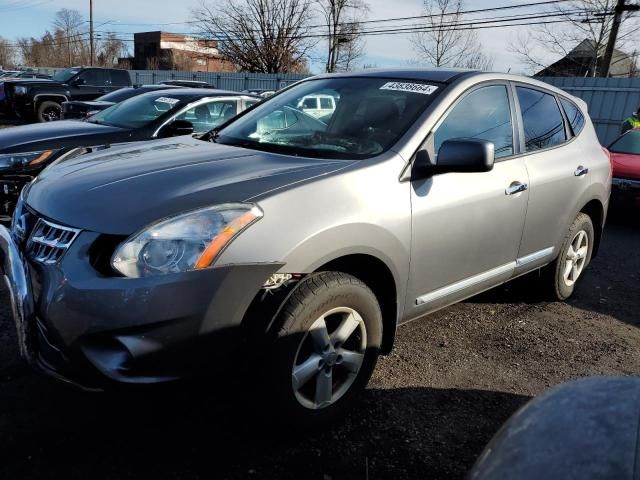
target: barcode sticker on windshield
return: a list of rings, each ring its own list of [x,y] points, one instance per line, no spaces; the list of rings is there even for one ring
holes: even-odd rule
[[[437,90],[437,86],[416,83],[396,82],[386,82],[379,90],[385,90],[400,91],[417,93],[421,94],[430,95]]]
[[[179,102],[179,99],[177,99],[166,97],[161,97],[155,100],[156,102],[165,103],[172,105],[174,105]]]

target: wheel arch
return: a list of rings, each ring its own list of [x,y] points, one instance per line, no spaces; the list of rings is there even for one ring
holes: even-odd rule
[[[594,245],[592,253],[592,258],[596,256],[598,252],[602,236],[604,224],[605,214],[604,206],[599,199],[592,199],[585,204],[580,210],[580,213],[584,213],[590,217],[594,227]]]
[[[68,97],[63,94],[58,94],[48,93],[46,94],[38,94],[34,96],[34,103],[33,101],[34,113],[37,115],[38,110],[41,104],[46,101],[52,101],[60,104],[65,101],[68,101]]]
[[[395,338],[398,315],[398,302],[396,281],[391,270],[384,261],[370,254],[348,254],[331,260],[317,268],[314,272],[329,271],[337,271],[351,275],[359,279],[371,289],[379,302],[383,319],[383,336],[381,348],[381,353],[386,354],[391,352]]]

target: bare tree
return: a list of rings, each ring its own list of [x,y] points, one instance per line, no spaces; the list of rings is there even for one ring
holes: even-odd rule
[[[325,68],[326,72],[345,71],[352,69],[357,61],[364,55],[364,39],[360,22],[367,17],[369,10],[368,4],[363,0],[316,0],[317,5],[323,17],[327,30],[327,56]]]
[[[79,46],[83,39],[81,36],[80,28],[83,23],[83,19],[80,13],[76,10],[62,9],[56,13],[53,25],[55,29],[63,33],[66,46],[67,57],[68,61],[67,66],[72,66],[78,58]]]
[[[150,57],[146,58],[145,67],[146,70],[158,70],[160,65],[160,62],[158,58],[158,57],[153,56],[155,57]]]
[[[112,67],[117,63],[119,58],[125,54],[127,49],[124,42],[116,37],[115,33],[111,33],[106,36],[106,38],[100,41],[97,47],[98,52],[97,57],[99,66]]]
[[[585,74],[587,76],[598,76],[602,66],[602,59],[608,40],[613,20],[612,14],[617,0],[575,0],[575,1],[558,4],[554,7],[559,18],[567,19],[563,24],[544,24],[531,27],[527,33],[521,34],[512,42],[510,48],[529,69],[533,73],[539,69],[549,68],[552,73],[564,73],[554,71],[549,65],[549,58],[566,58],[569,63],[573,62],[578,66],[584,66],[584,58],[590,58]],[[638,23],[632,20],[629,12],[624,15],[616,49],[622,49],[628,45],[635,44],[638,39]],[[570,56],[569,53],[580,45],[580,55]],[[614,58],[613,64],[621,59]]]
[[[174,70],[185,71],[191,71],[196,64],[195,58],[186,52],[182,52],[176,51],[172,55],[170,68]]]
[[[463,20],[463,0],[424,0],[424,7],[426,26],[425,30],[412,35],[411,40],[414,50],[422,61],[434,67],[457,67],[487,70],[493,67],[493,59],[482,52],[482,46],[478,39],[478,34],[474,30],[460,28]]]
[[[10,43],[10,42],[2,37],[0,37],[0,68],[7,68],[11,67],[15,65],[16,52],[14,48]]]
[[[217,41],[217,47],[223,59],[235,64],[242,71],[269,73],[284,73],[295,71],[300,65],[305,63],[307,53],[313,44],[308,37],[309,0],[220,0],[215,4],[203,3],[191,13],[200,30],[208,39]]]

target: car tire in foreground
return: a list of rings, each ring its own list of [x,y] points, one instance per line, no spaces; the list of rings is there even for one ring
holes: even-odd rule
[[[590,262],[594,244],[594,228],[590,217],[583,213],[579,213],[570,227],[564,240],[558,257],[553,263],[546,267],[546,281],[551,290],[553,297],[559,300],[564,300],[572,295],[577,282]]]
[[[274,333],[268,354],[264,383],[271,392],[274,406],[284,414],[291,427],[317,427],[343,414],[365,388],[376,364],[382,339],[382,316],[378,302],[374,294],[363,282],[352,276],[338,272],[323,272],[308,276],[297,285],[280,310],[274,328]]]
[[[62,109],[60,104],[54,101],[44,101],[39,104],[37,111],[37,120],[40,122],[48,122],[53,121],[60,120],[62,112]]]

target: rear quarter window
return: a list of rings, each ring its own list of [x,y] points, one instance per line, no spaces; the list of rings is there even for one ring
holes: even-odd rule
[[[582,130],[584,126],[585,122],[585,118],[578,107],[574,103],[567,99],[560,97],[560,102],[564,110],[574,136],[577,136]]]

